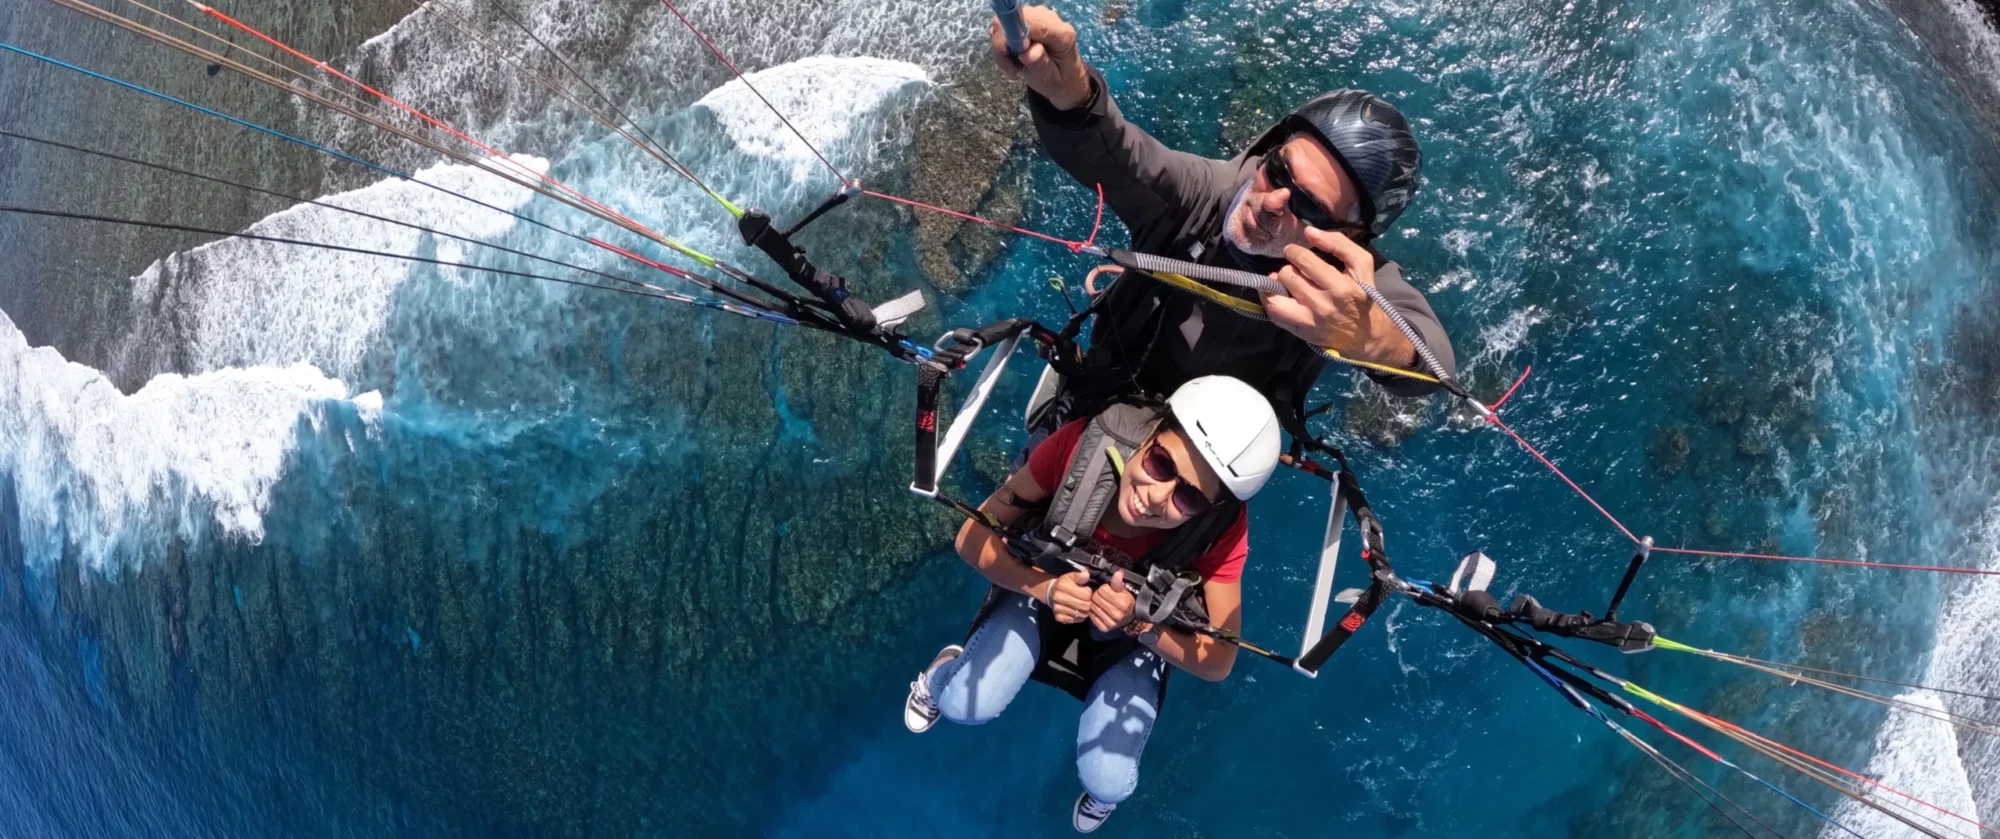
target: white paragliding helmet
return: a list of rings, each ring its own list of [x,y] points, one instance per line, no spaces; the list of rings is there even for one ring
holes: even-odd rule
[[[1229,376],[1204,376],[1183,384],[1166,400],[1171,414],[1193,447],[1220,478],[1226,489],[1238,500],[1248,500],[1260,490],[1278,466],[1281,449],[1281,431],[1278,419],[1268,399],[1245,382]]]

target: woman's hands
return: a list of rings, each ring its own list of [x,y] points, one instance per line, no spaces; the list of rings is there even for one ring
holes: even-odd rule
[[[1135,616],[1136,597],[1128,590],[1124,583],[1122,570],[1117,570],[1109,582],[1093,591],[1088,615],[1094,627],[1101,631],[1107,632],[1120,628],[1133,621]]]
[[[1049,587],[1048,600],[1056,620],[1061,623],[1074,624],[1089,619],[1098,630],[1107,632],[1123,627],[1135,619],[1136,598],[1125,586],[1122,570],[1116,571],[1108,584],[1092,588],[1088,572],[1079,570],[1056,578]]]
[[[1079,570],[1056,577],[1049,587],[1047,599],[1056,620],[1060,623],[1070,624],[1079,623],[1089,616],[1093,595],[1088,571]]]

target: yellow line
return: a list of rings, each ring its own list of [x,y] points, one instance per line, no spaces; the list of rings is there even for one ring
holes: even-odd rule
[[[1441,384],[1440,380],[1430,375],[1378,363],[1361,361],[1347,358],[1331,348],[1319,348],[1329,359],[1353,366],[1435,384]]]
[[[1168,285],[1193,294],[1246,315],[1262,319],[1268,319],[1265,308],[1257,303],[1223,293],[1180,274],[1140,272],[1156,279]]]
[[[736,205],[723,196],[713,190],[704,187],[704,191],[712,198],[720,203],[736,218],[742,218],[746,213]]]
[[[1139,271],[1170,286],[1196,295],[1245,315],[1265,320],[1269,319],[1265,307],[1252,301],[1226,294],[1183,275],[1168,273],[1155,273]],[[1319,350],[1330,360],[1359,368],[1435,384],[1442,384],[1435,377],[1422,373],[1382,364],[1348,358],[1335,350],[1323,347]]]
[[[1690,646],[1661,637],[1655,636],[1654,641],[1655,647],[1668,650],[1695,653],[1701,653],[1706,652]]]
[[[1649,701],[1679,713],[1684,710],[1680,705],[1635,684],[1627,682],[1622,686],[1624,690]]]

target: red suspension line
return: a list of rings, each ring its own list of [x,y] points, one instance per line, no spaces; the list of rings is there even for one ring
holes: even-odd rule
[[[204,13],[360,89],[397,108],[486,152],[498,163],[509,166],[575,197],[590,207],[606,214],[621,223],[639,230],[648,230],[644,226],[545,173],[540,172],[473,138],[440,120],[346,74],[325,61],[314,58],[222,12],[195,0],[186,1]]]
[[[1670,736],[1696,752],[1718,763],[1727,764],[1730,763],[1718,753],[1676,730],[1634,706],[1629,713]]]
[[[1685,555],[1807,563],[1892,570],[1905,570],[1992,576],[2000,575],[2000,569],[1985,569],[1962,567],[1877,562],[1847,559],[1833,559],[1743,552],[1719,551],[1669,547],[1653,547],[1652,552]],[[1484,419],[1509,436],[1524,450],[1544,466],[1636,545],[1642,541],[1634,532],[1559,468],[1521,435],[1500,420],[1496,411],[1521,385],[1533,368],[1529,368],[1494,406],[1479,406],[1485,408]]]
[[[862,194],[872,197],[918,208],[1062,245],[1075,253],[1094,247],[1095,239],[1101,227],[1103,208],[1103,194],[1101,184],[1097,188],[1098,202],[1096,222],[1088,239],[1081,241],[1068,240],[1027,229],[1002,223],[981,217],[885,193],[863,189]]]
[[[1509,436],[1523,449],[1548,469],[1595,509],[1627,538],[1636,544],[1642,541],[1618,519],[1538,450],[1510,427],[1500,421],[1497,415],[1490,413],[1490,409],[1486,417],[1488,422]]]
[[[1897,570],[1910,570],[1944,572],[1977,575],[2000,575],[2000,570],[1913,564],[1886,563],[1858,560],[1787,556],[1740,552],[1716,551],[1681,548],[1654,547],[1653,552],[1726,558],[1737,558],[1801,562]]]
[[[1679,710],[1701,721],[1751,739],[1850,778],[1867,784],[1925,806],[1938,812],[1976,826],[1985,832],[2000,835],[2000,830],[1900,790],[1793,748],[1730,722],[1681,705]]]

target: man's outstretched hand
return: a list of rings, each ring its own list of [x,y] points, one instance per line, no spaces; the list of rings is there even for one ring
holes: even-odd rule
[[[1022,81],[1060,110],[1071,110],[1085,104],[1091,97],[1091,85],[1085,66],[1077,50],[1075,29],[1052,10],[1043,6],[1027,6],[1022,9],[1022,19],[1028,31],[1028,46],[1024,55],[1011,56],[997,16],[989,23],[991,50],[997,64],[1008,78]]]
[[[1272,276],[1287,289],[1288,295],[1262,295],[1270,321],[1313,345],[1335,350],[1347,358],[1411,370],[1416,362],[1415,349],[1359,285],[1374,282],[1374,261],[1369,252],[1344,234],[1308,228],[1304,235],[1312,247],[1288,246],[1284,255],[1290,264]],[[1333,254],[1339,265],[1322,258],[1318,252]]]

